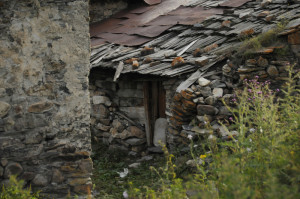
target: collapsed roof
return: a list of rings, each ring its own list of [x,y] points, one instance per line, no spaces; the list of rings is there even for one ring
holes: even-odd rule
[[[197,70],[204,72],[217,63],[226,58],[226,53],[237,46],[241,43],[241,38],[261,33],[273,28],[282,20],[286,20],[296,26],[300,24],[300,2],[287,0],[265,0],[260,2],[251,0],[162,0],[161,3],[153,5],[143,5],[139,7],[122,11],[108,19],[91,25],[90,30],[92,51],[91,58],[91,67],[111,68],[116,70],[115,80],[122,74],[131,73],[135,73],[171,77],[189,73]],[[179,64],[173,59],[180,56]],[[200,49],[198,55],[195,55],[196,51]]]

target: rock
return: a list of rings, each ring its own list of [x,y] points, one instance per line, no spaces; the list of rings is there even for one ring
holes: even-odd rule
[[[268,16],[270,13],[270,11],[262,11],[259,15],[258,13],[258,18],[262,18]]]
[[[204,161],[202,159],[198,158],[196,160],[192,159],[194,160],[188,160],[186,163],[187,166],[192,167],[197,167],[197,165],[203,165],[204,163]]]
[[[258,66],[262,67],[266,67],[268,64],[268,60],[260,56],[258,60],[257,61]]]
[[[201,76],[198,80],[198,84],[203,87],[208,86],[211,82],[211,81],[206,79],[202,77]]]
[[[52,183],[57,183],[58,184],[63,182],[64,180],[64,178],[60,171],[58,169],[54,169],[52,173]]]
[[[222,83],[220,80],[216,79],[217,80],[213,80],[210,85],[211,88],[225,88],[226,86],[226,84]]]
[[[152,153],[163,153],[163,151],[161,147],[148,147],[148,149],[147,150]]]
[[[0,118],[2,118],[7,115],[11,108],[11,105],[5,102],[1,101],[0,102]]]
[[[198,105],[197,108],[197,113],[199,116],[208,115],[214,115],[218,114],[219,110],[218,112],[218,109],[213,106],[209,105]]]
[[[107,107],[102,104],[98,105],[92,105],[92,115],[96,117],[98,119],[107,119],[109,116],[109,111]]]
[[[209,61],[209,58],[207,56],[203,56],[201,57],[196,59],[195,61],[195,65],[202,66],[202,67],[206,65]]]
[[[27,144],[38,144],[43,140],[43,136],[39,133],[36,133],[32,132],[32,133],[26,135],[25,138],[25,139],[24,143]]]
[[[146,142],[146,139],[132,138],[130,138],[126,140],[124,141],[132,146],[135,146],[143,144]]]
[[[96,80],[95,83],[96,86],[103,89],[108,89],[114,91],[116,91],[117,90],[116,85],[117,87],[116,83],[108,81],[100,80]]]
[[[300,32],[299,30],[296,32],[288,35],[288,43],[291,45],[300,45]]]
[[[19,163],[13,162],[9,163],[8,164],[5,168],[4,174],[4,178],[8,179],[11,175],[15,175],[18,176],[23,172],[23,168],[22,167]]]
[[[192,129],[192,131],[197,133],[198,134],[203,135],[210,134],[210,130],[206,129],[201,129],[200,127],[196,126]]]
[[[115,119],[116,120],[113,120],[112,126],[118,130],[118,132],[122,132],[125,128],[121,122],[119,120]]]
[[[245,64],[246,64],[247,67],[254,67],[257,63],[256,59],[250,59],[246,60]]]
[[[214,88],[212,92],[214,97],[219,98],[223,96],[223,89],[221,88]]]
[[[137,121],[141,123],[145,123],[145,110],[143,106],[141,107],[119,107],[120,111],[122,112],[130,118]]]
[[[223,106],[219,108],[219,115],[232,115],[232,113],[228,110],[226,106]]]
[[[154,146],[160,146],[162,144],[166,144],[166,130],[168,126],[168,123],[166,118],[158,118],[155,122],[154,135],[153,142]]]
[[[149,161],[153,159],[153,156],[149,155],[145,156],[140,159],[136,161],[139,162]]]
[[[224,27],[230,27],[231,25],[231,21],[227,20],[226,20],[222,22],[221,26]]]
[[[68,180],[68,184],[72,186],[83,185],[84,185],[91,181],[91,178],[75,178]]]
[[[28,112],[33,113],[41,113],[49,111],[52,108],[53,104],[53,103],[46,101],[43,101],[36,103],[29,106],[28,111]]]
[[[183,98],[187,100],[193,100],[196,96],[191,92],[190,92],[186,89],[187,90],[182,90],[180,93]]]
[[[273,1],[271,0],[263,0],[260,6],[263,8],[267,7],[267,5],[268,5]]]
[[[100,123],[98,123],[96,127],[98,129],[104,131],[110,131],[108,130],[112,127],[104,125]]]
[[[24,172],[20,178],[26,181],[31,181],[35,176],[36,175],[32,172]]]
[[[109,98],[105,96],[93,96],[92,101],[93,99],[93,104],[97,105],[98,104],[105,104],[107,106],[111,106],[112,103],[111,102]]]
[[[231,72],[232,69],[230,69],[232,68],[227,65],[229,64],[225,64],[222,68],[222,70],[224,73],[228,73]]]
[[[6,89],[4,88],[0,88],[0,98],[5,96],[6,94]]]
[[[208,138],[209,141],[216,141],[217,139],[217,137],[213,135],[209,135]]]
[[[139,67],[139,62],[136,60],[135,59],[132,63],[132,67],[133,71],[134,69],[138,69]]]
[[[207,116],[197,116],[198,121],[201,122],[211,122],[213,119],[213,117],[209,115],[205,115]]]
[[[154,49],[155,48],[151,48],[146,46],[141,50],[141,56],[144,56],[152,54],[155,52]]]
[[[111,125],[110,124],[110,120],[108,119],[99,119],[99,122],[107,126]]]
[[[234,95],[232,94],[225,94],[223,97],[224,102],[228,105],[231,103],[231,99],[232,100]]]
[[[175,68],[181,66],[185,63],[184,59],[181,57],[177,57],[173,59],[172,64],[171,63],[172,68]]]
[[[207,97],[212,95],[211,88],[209,87],[201,87],[200,89],[200,93],[204,96],[202,97]]]
[[[3,167],[0,166],[0,177],[4,176],[3,175],[4,170]]]
[[[209,105],[214,105],[215,104],[217,100],[216,97],[212,96],[210,96],[205,99],[205,103]]]
[[[126,129],[130,132],[130,137],[144,138],[146,137],[146,133],[137,127],[135,126],[131,126]]]
[[[274,66],[272,65],[267,68],[267,72],[271,77],[275,77],[278,76],[279,73],[277,68]]]
[[[2,166],[4,167],[8,164],[8,160],[4,158],[5,159],[1,159],[1,161],[0,161]]]
[[[142,164],[139,162],[135,163],[133,163],[128,166],[130,168],[137,168]]]
[[[117,135],[118,137],[118,132],[116,128],[111,128],[109,132],[112,136],[111,138],[113,139],[114,138],[118,138]]]
[[[146,146],[143,144],[144,145],[132,146],[131,149],[132,151],[140,153],[141,152],[144,150],[145,150]]]

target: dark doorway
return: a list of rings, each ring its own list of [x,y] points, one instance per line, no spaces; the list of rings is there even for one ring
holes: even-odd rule
[[[154,129],[155,121],[159,118],[166,118],[166,113],[165,115],[166,107],[166,93],[164,89],[161,81],[147,81],[145,82],[144,83],[144,103],[146,118],[146,125],[145,123],[147,138],[147,142],[148,146],[154,145],[153,144]]]

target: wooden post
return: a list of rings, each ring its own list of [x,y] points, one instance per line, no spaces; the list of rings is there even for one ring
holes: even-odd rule
[[[150,100],[149,92],[150,83],[148,82],[144,82],[143,85],[144,96],[143,103],[144,101],[145,117],[145,127],[146,133],[147,143],[148,147],[149,145],[150,147],[153,142],[152,134],[151,117],[151,113],[149,105],[150,104],[149,100]]]

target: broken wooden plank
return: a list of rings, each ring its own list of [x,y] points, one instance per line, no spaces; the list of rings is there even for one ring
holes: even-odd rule
[[[176,92],[181,92],[181,91],[186,89],[190,86],[206,72],[200,72],[200,70],[198,70],[192,74],[188,79],[183,82],[176,88]]]
[[[179,53],[178,52],[178,56],[180,56],[184,53],[192,46],[199,40],[197,38],[196,40],[192,42],[187,46]]]
[[[150,146],[151,146],[151,133],[152,131],[150,117],[151,119],[151,114],[149,108],[149,90],[149,82],[144,82],[143,86],[144,96],[144,102],[145,118],[145,128],[147,141],[147,145]]]
[[[124,67],[124,63],[120,61],[118,67],[114,76],[113,82],[114,80],[114,82],[117,81],[117,80],[119,77]]]

